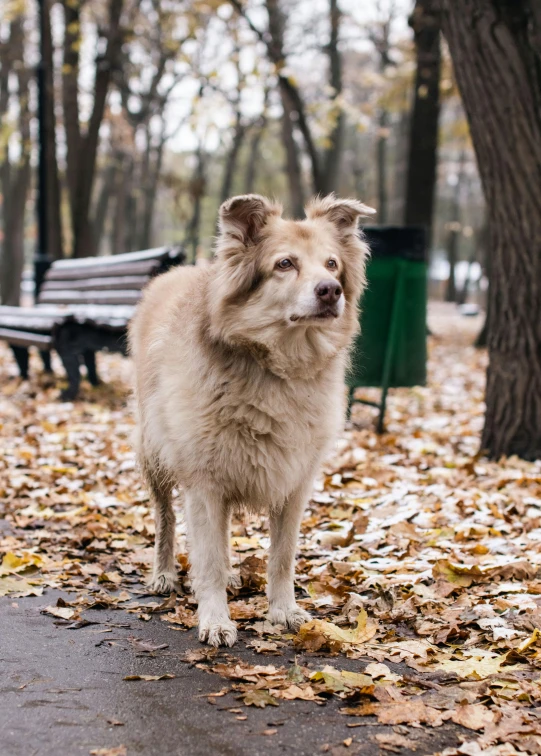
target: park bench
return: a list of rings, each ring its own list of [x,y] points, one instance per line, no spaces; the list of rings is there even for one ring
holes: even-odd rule
[[[0,338],[8,343],[12,350],[23,378],[28,378],[29,347],[36,347],[40,352],[45,370],[51,372],[50,351],[55,350],[58,354],[66,372],[69,384],[62,394],[62,399],[71,400],[77,396],[80,380],[80,364],[84,361],[90,383],[96,386],[99,382],[95,359],[96,351],[105,350],[127,354],[127,328],[143,289],[150,279],[185,260],[184,251],[177,247],[162,247],[149,250],[112,256],[59,260],[52,263],[47,271],[35,307],[21,307],[0,306]]]

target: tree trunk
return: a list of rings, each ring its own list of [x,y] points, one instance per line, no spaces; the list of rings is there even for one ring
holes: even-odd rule
[[[150,171],[144,195],[143,222],[141,234],[140,249],[146,249],[151,248],[152,244],[152,237],[154,213],[158,190],[158,185],[161,174],[164,150],[166,139],[163,129],[159,144],[155,149],[155,155],[153,165]],[[165,121],[162,128],[165,129]]]
[[[0,293],[2,304],[16,306],[20,304],[20,292],[22,273],[24,265],[24,241],[25,211],[31,173],[30,160],[28,154],[16,168],[2,166],[2,178],[1,185],[4,198],[3,217],[3,239],[0,269]],[[7,181],[3,177],[9,177]]]
[[[301,166],[300,161],[299,148],[294,135],[294,125],[291,119],[290,111],[284,107],[282,118],[282,139],[286,153],[286,174],[288,178],[290,197],[291,212],[294,218],[302,218],[304,214],[304,194],[302,185]]]
[[[61,219],[61,194],[56,149],[56,128],[55,105],[53,47],[50,18],[51,0],[45,0],[43,11],[44,28],[43,53],[45,96],[45,108],[44,116],[46,123],[45,129],[46,139],[44,159],[45,159],[47,184],[46,197],[47,229],[48,237],[46,248],[49,257],[54,260],[63,257],[63,245]]]
[[[462,150],[459,157],[457,179],[453,194],[450,216],[451,219],[448,225],[447,250],[447,257],[449,264],[449,276],[445,299],[448,302],[457,302],[457,291],[455,275],[458,256],[461,227],[461,195],[464,176],[465,160],[465,152]]]
[[[241,113],[237,111],[232,144],[226,159],[220,195],[220,201],[221,203],[230,197],[232,190],[233,180],[240,150],[245,137],[246,129],[241,120]]]
[[[456,271],[456,264],[458,260],[458,251],[459,233],[452,222],[448,231],[447,244],[447,255],[449,266],[449,276],[446,289],[445,300],[447,302],[457,302]]]
[[[100,255],[111,198],[114,192],[117,179],[117,173],[123,157],[116,152],[110,156],[109,162],[106,168],[102,173],[102,182],[97,202],[93,224],[93,238],[94,244],[93,255]]]
[[[109,4],[109,23],[107,31],[107,44],[104,52],[96,56],[96,68],[93,95],[93,105],[86,133],[81,134],[79,122],[79,110],[77,92],[78,87],[80,20],[79,16],[80,0],[64,0],[64,7],[66,26],[64,49],[63,105],[66,129],[68,176],[72,222],[73,242],[73,257],[82,257],[91,255],[93,251],[93,237],[90,210],[96,163],[99,133],[113,71],[117,64],[121,46],[120,19],[124,0],[111,0]]]
[[[112,237],[112,254],[120,254],[129,251],[129,199],[131,191],[134,166],[132,155],[124,155],[122,160],[121,169],[118,173],[115,213],[115,219]]]
[[[330,0],[330,21],[331,31],[328,49],[330,76],[330,85],[332,89],[331,118],[334,122],[329,137],[329,147],[325,150],[322,163],[321,190],[324,195],[337,190],[340,173],[341,158],[343,147],[345,122],[343,110],[340,101],[343,86],[342,81],[342,62],[339,47],[339,37],[341,14],[337,0]]]
[[[457,80],[468,117],[487,204],[491,274],[489,294],[490,327],[488,337],[489,361],[486,395],[486,415],[481,447],[493,458],[515,454],[528,459],[541,458],[541,103],[540,14],[534,0],[444,0],[442,23],[453,61]]]
[[[190,192],[193,204],[192,216],[189,222],[186,230],[185,245],[188,250],[191,246],[192,253],[189,260],[193,263],[196,261],[199,242],[202,204],[202,200],[206,192],[206,157],[201,145],[197,149],[196,156],[197,160],[193,176],[190,185]]]
[[[29,101],[31,72],[20,62],[24,60],[24,38],[23,15],[16,16],[9,25],[7,39],[0,41],[0,123],[8,112],[14,92],[10,92],[10,83],[13,75],[17,83],[18,128],[19,132],[21,153],[18,159],[12,162],[7,147],[0,166],[0,193],[2,197],[1,213],[2,223],[0,237],[2,241],[2,253],[0,259],[0,298],[4,305],[18,305],[20,301],[20,288],[24,259],[24,235],[25,211],[31,177],[30,154],[31,142]]]
[[[244,185],[244,190],[246,194],[253,193],[254,190],[259,160],[259,152],[261,141],[263,137],[266,126],[267,120],[265,113],[263,113],[259,121],[256,125],[249,147],[249,153],[247,161]]]
[[[389,127],[389,115],[386,109],[382,108],[379,113],[378,122],[379,130],[376,153],[377,159],[377,185],[378,205],[377,210],[378,216],[378,223],[382,225],[388,223],[388,193],[387,170],[387,154]]]
[[[425,227],[427,234],[427,248],[431,248],[432,225],[437,174],[437,156],[440,101],[439,93],[441,66],[440,33],[440,0],[417,0],[414,11],[409,22],[414,32],[416,56],[416,72],[414,96],[410,129],[404,220],[406,225],[419,225]]]
[[[283,45],[285,18],[280,6],[279,0],[266,0],[266,5],[269,21],[269,37],[267,45],[270,59],[277,68],[279,93],[281,98],[283,112],[282,119],[282,138],[286,153],[286,171],[288,178],[290,195],[291,211],[294,217],[299,218],[304,215],[304,204],[299,149],[295,139],[294,130],[298,125],[303,105],[299,106],[300,97],[294,85],[284,76],[280,72],[285,60]],[[314,191],[318,191],[316,186],[317,180],[314,174],[314,163],[313,165],[313,175]]]

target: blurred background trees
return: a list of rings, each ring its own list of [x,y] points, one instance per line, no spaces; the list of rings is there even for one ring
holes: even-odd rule
[[[437,0],[373,0],[364,4],[346,0],[133,0],[42,0],[48,24],[44,47],[48,128],[47,153],[49,249],[54,257],[119,253],[171,242],[186,242],[191,256],[210,255],[218,205],[228,194],[254,191],[281,197],[290,215],[302,216],[303,203],[314,193],[331,191],[358,196],[378,209],[378,223],[422,223],[432,228],[433,295],[462,298],[466,270],[470,270],[469,282],[478,278],[482,257],[483,197],[461,100],[454,83],[447,48],[441,40]],[[4,0],[0,22],[0,129],[1,301],[17,302],[21,270],[33,254],[35,231],[33,166],[36,161],[36,101],[35,70],[38,59],[37,0]],[[449,267],[456,273],[447,285]]]

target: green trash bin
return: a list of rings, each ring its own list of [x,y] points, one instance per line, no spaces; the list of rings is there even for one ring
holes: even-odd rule
[[[349,390],[349,409],[354,400],[379,408],[380,412],[377,427],[378,433],[383,431],[387,392],[391,387],[407,387],[426,384],[427,336],[426,314],[427,306],[427,275],[426,234],[422,227],[365,227],[363,231],[372,252],[367,265],[367,286],[361,304],[361,331],[355,342],[351,356],[351,364],[347,379]],[[382,387],[380,403],[354,399],[354,391],[360,387]]]

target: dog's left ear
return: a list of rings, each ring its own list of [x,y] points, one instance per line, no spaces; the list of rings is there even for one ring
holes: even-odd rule
[[[273,203],[264,197],[256,194],[248,194],[234,197],[226,201],[221,205],[219,213],[221,235],[232,237],[247,246],[257,243],[261,231],[271,216],[280,216],[282,212],[281,206]]]
[[[313,220],[319,218],[325,219],[332,223],[341,233],[348,233],[356,231],[359,217],[373,215],[377,211],[355,199],[339,199],[334,194],[330,194],[324,197],[317,197],[312,200],[305,209],[307,218]]]

